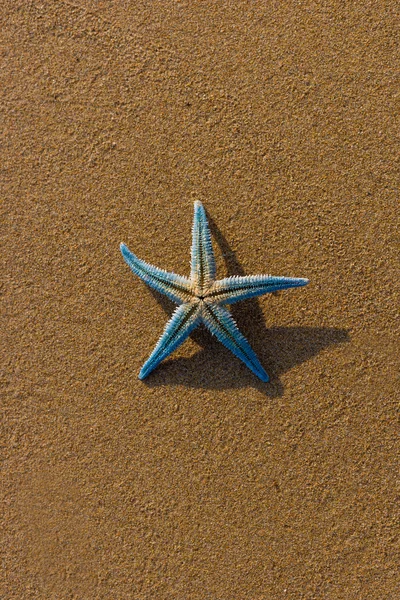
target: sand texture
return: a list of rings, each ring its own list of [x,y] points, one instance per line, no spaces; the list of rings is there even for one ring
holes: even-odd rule
[[[2,139],[1,172],[3,308],[2,313],[2,561],[0,597],[5,600],[394,600],[399,597],[398,413],[399,253],[399,5],[395,0],[314,2],[207,0],[4,0],[0,6]],[[219,276],[262,273],[311,279],[309,286],[236,304],[231,311],[272,380],[265,385],[206,331],[199,330],[143,383],[136,378],[173,309],[172,303],[149,289],[129,271],[118,250],[121,240],[143,260],[188,276],[193,202],[202,201],[209,215]]]

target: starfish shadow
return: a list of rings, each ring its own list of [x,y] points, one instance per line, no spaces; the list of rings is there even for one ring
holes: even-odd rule
[[[250,343],[270,377],[270,383],[262,382],[243,364],[235,357],[202,326],[196,329],[190,336],[193,341],[201,347],[200,351],[188,358],[171,358],[160,365],[143,383],[149,387],[173,384],[196,388],[219,389],[230,389],[254,386],[268,397],[282,397],[284,389],[279,376],[297,365],[307,361],[327,347],[350,341],[348,330],[331,327],[273,327],[268,329],[265,325],[264,316],[257,299],[250,299],[232,306],[232,313],[239,327]],[[223,255],[228,275],[246,275],[228,242],[211,217],[207,214],[211,231]],[[175,305],[162,294],[150,289],[154,297],[168,315],[172,315]],[[280,292],[274,292],[272,296],[278,296]]]

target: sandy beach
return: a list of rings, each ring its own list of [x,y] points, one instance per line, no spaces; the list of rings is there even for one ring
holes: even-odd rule
[[[399,515],[395,483],[398,478],[399,189],[398,6],[394,1],[351,3],[209,1],[7,0],[1,6],[2,203],[3,307],[2,315],[3,533],[0,597],[9,600],[395,600],[399,593],[398,552]],[[265,273],[310,279],[309,286],[232,305],[232,314],[272,380],[265,384],[205,330],[199,329],[143,382],[137,377],[174,309],[172,302],[145,286],[125,265],[118,246],[123,241],[139,257],[159,267],[187,276],[189,271],[193,201],[202,201],[210,222],[219,276]]]

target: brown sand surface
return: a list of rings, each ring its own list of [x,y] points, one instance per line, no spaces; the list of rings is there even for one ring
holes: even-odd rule
[[[399,228],[398,224],[399,4],[395,1],[332,2],[242,1],[5,0],[1,3],[2,207],[3,308],[2,314],[3,532],[0,598],[7,599],[259,600],[264,599],[394,600],[400,596],[396,483],[397,336]],[[218,342],[200,330],[143,383],[136,378],[173,308],[130,273],[118,250],[122,240],[145,261],[188,275],[193,200],[202,200],[211,220],[219,275],[267,273],[310,278],[310,286],[237,304],[232,312],[272,379],[264,385]]]

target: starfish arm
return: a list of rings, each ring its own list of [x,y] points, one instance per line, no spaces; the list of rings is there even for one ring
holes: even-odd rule
[[[308,283],[308,279],[298,278],[277,277],[266,275],[258,276],[235,276],[223,279],[215,282],[207,297],[220,304],[232,304],[236,302],[268,293],[294,287],[304,286]]]
[[[200,294],[205,290],[211,286],[215,279],[216,268],[214,255],[212,247],[211,236],[205,211],[201,202],[196,201],[194,207],[194,216],[192,232],[191,265],[191,280],[194,284]]]
[[[159,292],[167,296],[177,304],[180,305],[192,299],[191,285],[188,279],[174,273],[170,273],[164,270],[158,268],[138,258],[121,242],[120,249],[125,261],[134,273],[142,279],[145,283]]]
[[[204,303],[202,318],[204,323],[215,336],[235,355],[240,359],[264,382],[268,382],[269,378],[246,339],[239,330],[234,320],[228,310],[219,305]]]
[[[191,332],[199,323],[199,304],[185,303],[177,308],[165,327],[164,331],[150,356],[143,366],[139,374],[139,379],[143,379],[149,375],[149,373],[155,369],[159,363],[169,355],[185,341]]]

